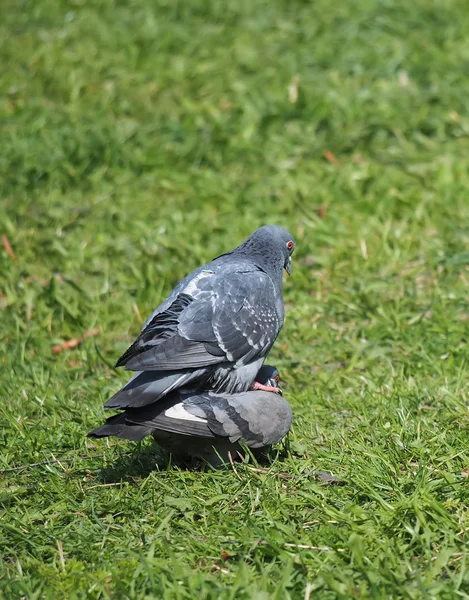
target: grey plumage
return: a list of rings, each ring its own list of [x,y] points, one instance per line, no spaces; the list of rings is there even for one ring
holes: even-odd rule
[[[282,292],[282,268],[291,271],[291,256],[295,246],[293,236],[281,226],[264,226],[255,232],[235,250],[222,255],[188,275],[146,321],[138,338],[115,364],[138,373],[105,404],[105,408],[121,409],[144,406],[156,402],[173,391],[190,386],[223,393],[238,393],[248,390],[283,325],[284,311]]]
[[[203,458],[215,465],[229,460],[228,451],[234,458],[241,449],[240,441],[244,442],[255,453],[261,452],[282,439],[290,429],[292,417],[290,405],[280,394],[261,391],[249,391],[236,394],[219,394],[212,392],[189,391],[179,390],[171,393],[159,402],[139,408],[131,408],[120,414],[110,417],[105,424],[87,435],[93,438],[113,436],[140,442],[146,435],[153,435],[156,441],[177,456],[195,456]],[[264,366],[257,375],[257,381],[276,387],[278,379],[278,372],[274,367]]]

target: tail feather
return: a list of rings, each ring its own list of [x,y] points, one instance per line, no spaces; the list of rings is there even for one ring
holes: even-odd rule
[[[126,416],[124,412],[123,414],[115,415],[107,419],[106,423],[87,434],[87,437],[92,438],[100,438],[112,436],[133,441],[141,441],[143,438],[152,433],[152,428],[145,426],[126,423]]]
[[[161,373],[149,371],[139,373],[135,376],[120,390],[105,403],[104,409],[117,409],[138,408],[156,402],[171,392],[197,380],[202,380],[206,373],[206,369],[199,369],[194,371]]]

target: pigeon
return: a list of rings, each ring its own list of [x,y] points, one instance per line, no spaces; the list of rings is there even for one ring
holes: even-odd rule
[[[220,466],[237,457],[242,450],[239,441],[244,442],[257,457],[285,437],[291,427],[292,412],[289,404],[280,393],[255,390],[232,394],[222,394],[206,391],[177,390],[172,392],[159,402],[139,408],[131,408],[107,419],[106,423],[88,434],[91,439],[112,436],[139,442],[148,435],[152,435],[157,442],[177,458],[190,457],[202,458],[214,466]],[[275,367],[264,365],[256,376],[257,380],[278,389],[279,373]]]
[[[149,316],[136,340],[119,359],[115,365],[137,372],[128,383],[106,402],[105,409],[139,408],[157,402],[173,391],[189,387],[230,394],[245,392],[252,388],[267,391],[276,391],[275,387],[262,384],[254,381],[284,322],[284,309],[282,291],[282,269],[291,274],[291,257],[295,247],[295,240],[287,230],[279,226],[266,225],[260,228],[235,249],[198,268],[182,280],[159,307]]]

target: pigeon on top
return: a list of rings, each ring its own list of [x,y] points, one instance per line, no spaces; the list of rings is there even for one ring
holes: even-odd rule
[[[216,467],[229,460],[229,452],[233,460],[242,449],[238,442],[243,441],[256,455],[262,453],[272,445],[279,442],[288,432],[291,426],[292,414],[291,407],[281,394],[256,390],[233,394],[219,394],[208,391],[177,390],[171,393],[159,402],[139,408],[130,408],[119,414],[108,418],[105,424],[89,433],[87,437],[98,438],[113,436],[134,441],[140,441],[148,435],[152,435],[159,444],[178,458],[189,456],[203,458]],[[277,386],[279,374],[275,367],[264,365],[256,376],[257,380],[273,388]]]
[[[234,250],[224,254],[192,272],[179,283],[164,302],[150,315],[137,339],[115,364],[138,373],[104,405],[109,409],[121,409],[144,406],[157,401],[172,391],[189,386],[231,394],[248,391],[254,383],[254,388],[269,391],[276,389],[253,381],[284,323],[284,309],[282,291],[282,272],[291,273],[291,257],[295,247],[294,237],[285,228],[270,225],[261,227]]]

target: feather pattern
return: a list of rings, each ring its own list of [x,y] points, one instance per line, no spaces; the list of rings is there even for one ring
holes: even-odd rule
[[[186,454],[205,457],[213,455],[214,449],[218,456],[225,455],[228,450],[234,453],[241,448],[237,443],[241,441],[254,450],[262,450],[280,441],[289,431],[292,419],[291,407],[280,394],[261,391],[250,391],[237,394],[218,394],[211,392],[185,391],[181,390],[171,393],[160,402],[137,408],[131,408],[120,414],[110,417],[104,425],[90,433],[90,437],[105,437],[111,435],[137,441],[150,434],[170,451],[176,454]],[[258,380],[269,385],[276,385],[278,371],[273,367],[265,366],[257,375]]]
[[[139,407],[150,403],[152,393],[154,403],[166,395],[190,383],[200,388],[219,392],[238,393],[249,389],[257,372],[275,341],[284,321],[284,310],[282,292],[282,271],[289,266],[294,244],[291,234],[280,226],[263,226],[236,249],[219,257],[192,272],[177,285],[168,297],[149,317],[136,340],[117,361],[116,365],[138,373],[138,381],[132,380],[106,403],[106,408],[122,408]]]

